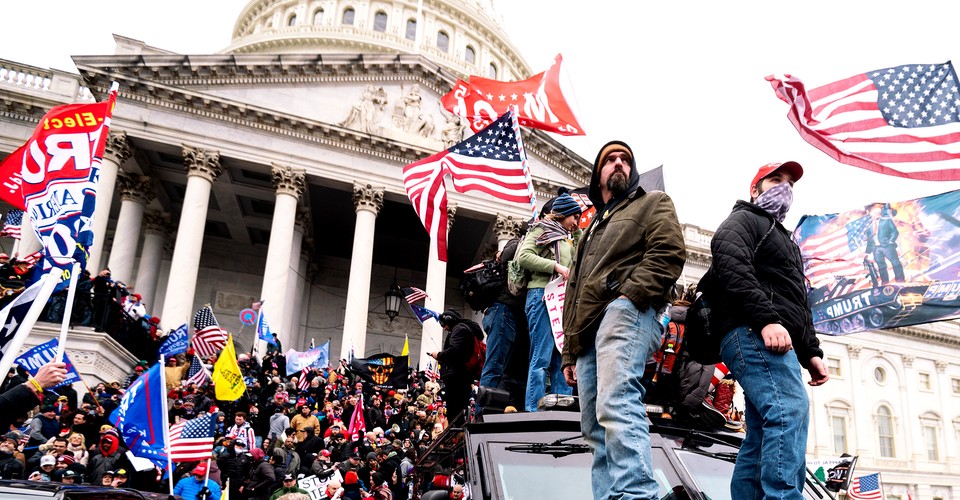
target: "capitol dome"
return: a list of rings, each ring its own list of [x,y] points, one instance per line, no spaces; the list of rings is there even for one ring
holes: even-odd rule
[[[294,53],[338,54],[349,53],[419,54],[460,76],[476,75],[504,81],[514,81],[530,77],[532,72],[502,28],[502,20],[493,8],[492,0],[422,0],[422,25],[418,38],[418,1],[411,0],[252,0],[239,15],[232,34],[232,44],[222,52],[236,54],[259,53],[277,54]]]

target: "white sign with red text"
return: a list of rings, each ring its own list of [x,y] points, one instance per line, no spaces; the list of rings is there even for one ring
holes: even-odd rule
[[[544,291],[544,300],[548,314],[552,331],[557,349],[562,352],[564,340],[564,331],[562,321],[565,294],[566,280],[559,276],[546,285]]]

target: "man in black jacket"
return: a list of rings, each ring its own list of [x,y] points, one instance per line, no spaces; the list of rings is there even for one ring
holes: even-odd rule
[[[443,343],[443,350],[428,354],[440,363],[440,375],[444,385],[444,399],[446,403],[447,415],[452,424],[457,423],[463,423],[465,419],[461,417],[461,413],[467,408],[471,390],[472,376],[467,372],[466,365],[468,358],[474,353],[474,338],[479,335],[482,339],[482,332],[475,322],[464,319],[456,310],[448,309],[441,314],[438,320],[443,329],[447,334]]]
[[[797,162],[770,163],[760,168],[750,184],[751,202],[738,201],[728,217],[717,230],[711,244],[713,260],[706,279],[700,281],[712,307],[711,320],[725,335],[721,343],[721,358],[744,390],[747,435],[739,452],[731,484],[731,498],[768,498],[801,499],[804,482],[808,418],[808,400],[799,367],[805,367],[810,375],[809,386],[821,385],[829,379],[815,333],[808,302],[800,252],[789,232],[781,224],[793,200],[792,185],[803,175],[802,167]]]

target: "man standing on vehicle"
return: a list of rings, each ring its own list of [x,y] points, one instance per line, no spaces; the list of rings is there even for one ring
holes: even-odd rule
[[[662,327],[657,318],[659,310],[668,304],[671,289],[681,273],[685,260],[684,240],[672,200],[663,192],[647,192],[641,187],[632,150],[623,142],[613,141],[603,146],[596,158],[588,195],[598,211],[580,242],[567,286],[563,318],[565,334],[562,363],[566,382],[579,388],[582,427],[585,440],[593,451],[592,488],[595,499],[648,499],[658,497],[658,485],[653,476],[649,429],[642,401],[645,391],[641,383],[646,361],[660,345]]]
[[[805,476],[805,455],[808,426],[808,399],[801,375],[801,364],[810,373],[810,386],[819,386],[829,379],[815,333],[808,301],[800,251],[782,223],[793,201],[792,185],[803,175],[802,166],[793,161],[763,165],[750,183],[751,202],[737,201],[732,212],[717,230],[711,244],[713,262],[700,286],[711,306],[711,324],[725,334],[720,346],[721,358],[744,390],[747,433],[738,455],[731,484],[731,498],[760,498],[801,499]]]

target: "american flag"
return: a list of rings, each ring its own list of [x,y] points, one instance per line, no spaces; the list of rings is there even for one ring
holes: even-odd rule
[[[850,488],[847,492],[847,498],[852,499],[882,499],[883,495],[879,472],[872,474],[854,478]]]
[[[440,376],[438,371],[439,369],[439,364],[437,365],[437,369],[434,369],[433,361],[430,361],[424,371],[425,376],[432,380],[439,379]]]
[[[413,304],[421,300],[429,298],[426,292],[416,287],[401,287],[401,291],[404,293],[405,299],[409,304]]]
[[[866,243],[866,231],[872,218],[868,214],[851,221],[838,228],[833,228],[830,222],[834,215],[808,219],[804,224],[816,224],[820,230],[801,239],[798,243],[804,263],[804,271],[811,288],[820,288],[847,278],[843,282],[853,284],[853,289],[869,287],[868,275],[865,271],[863,262]]]
[[[298,389],[301,391],[306,391],[309,386],[309,381],[307,377],[309,370],[306,366],[301,371],[300,379],[299,377],[298,382]]]
[[[0,237],[7,237],[17,239],[21,239],[21,229],[24,212],[23,210],[16,209],[12,209],[7,212],[4,221],[4,225],[0,233]]]
[[[514,127],[513,114],[508,112],[481,131],[462,142],[417,162],[405,166],[403,170],[404,186],[421,221],[436,244],[438,259],[446,262],[447,200],[444,179],[447,174],[451,176],[454,187],[458,192],[478,190],[504,201],[529,204],[534,202],[532,184],[525,168],[525,158],[519,137],[519,129]]]
[[[194,327],[195,331],[193,341],[193,346],[197,355],[205,358],[210,356],[214,356],[222,350],[226,344],[227,338],[227,332],[220,327],[209,305],[206,305],[197,312],[194,317]]]
[[[39,261],[40,261],[43,256],[43,250],[38,251],[34,252],[23,257],[17,259],[20,261],[25,263],[29,266],[33,266]]]
[[[183,385],[195,384],[199,386],[205,382],[209,376],[208,372],[201,362],[199,355],[194,355],[187,373],[187,378],[183,381]]]
[[[788,118],[807,142],[842,163],[884,174],[912,179],[940,181],[960,180],[960,108],[956,74],[950,62],[940,64],[911,64],[868,72],[808,90],[802,81],[792,76],[767,77],[779,98],[791,105]]]
[[[169,433],[170,441],[169,454],[171,461],[176,462],[202,461],[211,458],[214,443],[215,425],[212,414],[208,413],[193,419],[183,421],[170,427]]]

